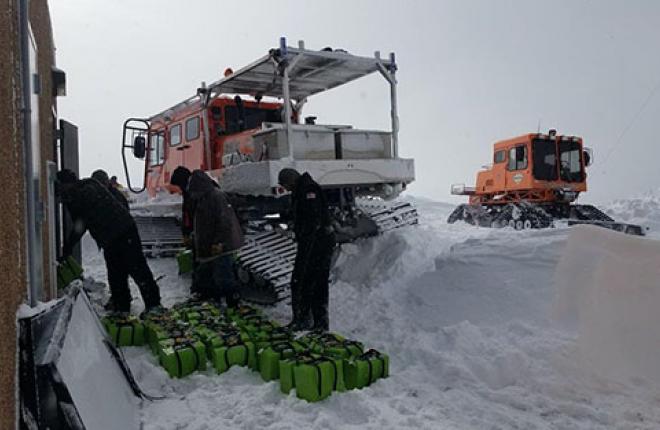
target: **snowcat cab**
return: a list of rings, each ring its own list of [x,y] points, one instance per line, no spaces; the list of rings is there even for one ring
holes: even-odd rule
[[[477,225],[493,227],[511,226],[517,229],[551,227],[555,219],[568,219],[568,224],[585,223],[594,224],[633,234],[644,235],[641,227],[629,224],[617,223],[607,215],[593,206],[572,204],[582,192],[587,191],[586,169],[593,161],[592,150],[584,148],[582,137],[557,135],[554,129],[547,134],[538,133],[525,135],[494,143],[493,164],[478,173],[475,187],[466,187],[461,184],[452,186],[452,194],[469,196],[469,204],[458,205],[447,221],[451,223],[461,220]]]
[[[215,179],[229,196],[248,230],[253,230],[256,223],[270,222],[288,209],[288,194],[278,183],[278,172],[286,167],[309,173],[323,188],[333,213],[339,241],[348,241],[398,227],[417,223],[417,213],[410,204],[386,202],[397,197],[414,179],[414,162],[398,157],[397,68],[394,53],[383,59],[377,51],[373,57],[354,56],[343,50],[307,50],[301,41],[297,48],[288,47],[283,37],[278,47],[249,65],[235,72],[228,70],[223,78],[209,85],[202,84],[193,97],[146,119],[125,122],[122,150],[128,183],[134,192],[148,191],[151,196],[168,191],[171,173],[178,166],[204,170]],[[303,119],[302,110],[308,98],[374,73],[382,74],[390,91],[391,131],[358,129],[342,124],[319,124],[314,116]],[[145,161],[142,184],[131,184],[125,155],[129,150]],[[147,151],[140,151],[145,142]]]

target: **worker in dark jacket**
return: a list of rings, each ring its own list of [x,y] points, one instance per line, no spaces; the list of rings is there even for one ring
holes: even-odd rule
[[[234,270],[234,262],[237,251],[243,244],[243,236],[239,222],[233,208],[229,203],[225,195],[218,186],[207,174],[200,170],[196,170],[192,172],[188,187],[188,192],[194,205],[193,236],[195,254],[198,264],[196,271],[196,284],[197,293],[204,299],[213,299],[219,302],[224,296],[228,306],[232,307],[237,305],[239,296]]]
[[[112,185],[111,181],[107,173],[103,169],[98,169],[92,173],[91,177],[96,180],[109,190],[112,195],[128,210],[130,210],[128,201],[122,192]],[[115,304],[112,295],[104,307],[106,310],[111,311],[115,310]],[[111,267],[107,260],[107,255],[104,251],[104,257],[106,261],[106,267]]]
[[[119,312],[130,312],[131,296],[128,284],[128,275],[132,277],[138,286],[145,304],[146,313],[160,305],[160,293],[151,271],[142,252],[141,243],[136,225],[128,210],[110,192],[107,188],[92,178],[78,180],[75,174],[69,170],[63,170],[57,173],[57,194],[73,219],[75,227],[71,234],[64,242],[64,256],[70,255],[72,247],[80,240],[87,229],[99,247],[103,249],[107,267],[108,278],[114,309]]]
[[[186,247],[190,247],[191,243],[191,235],[193,231],[193,226],[194,208],[187,189],[191,175],[191,171],[187,168],[183,166],[178,166],[172,173],[170,180],[170,186],[182,195],[182,206],[181,229]]]
[[[290,326],[295,330],[304,330],[309,329],[327,331],[329,327],[328,309],[329,284],[329,272],[335,244],[335,237],[332,227],[331,219],[326,199],[321,188],[308,173],[300,174],[297,170],[287,168],[280,171],[278,180],[281,185],[291,193],[291,213],[296,242],[298,246],[294,269],[291,280],[292,306],[293,319]],[[310,312],[313,321],[310,320]]]
[[[178,166],[172,173],[170,180],[170,193],[177,193],[182,195],[181,229],[184,248],[192,250],[192,262],[193,266],[192,277],[192,281],[190,290],[191,294],[198,294],[197,288],[198,284],[196,277],[198,263],[196,257],[192,239],[193,231],[194,208],[193,203],[188,192],[188,186],[191,175],[191,171],[184,166]]]
[[[129,211],[129,205],[128,201],[122,192],[114,186],[112,184],[108,174],[103,169],[98,169],[92,173],[91,177],[95,179],[108,189],[113,196]]]

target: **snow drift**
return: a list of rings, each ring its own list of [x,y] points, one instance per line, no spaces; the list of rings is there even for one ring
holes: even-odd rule
[[[556,313],[560,319],[577,325],[579,347],[585,365],[607,377],[643,380],[660,383],[660,290],[660,242],[647,239],[619,234],[595,227],[579,226],[572,230],[556,271],[557,299],[555,303]]]

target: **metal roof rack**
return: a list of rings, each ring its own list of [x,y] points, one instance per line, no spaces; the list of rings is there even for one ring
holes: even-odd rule
[[[282,37],[278,48],[273,48],[264,56],[250,64],[207,86],[204,81],[195,95],[148,119],[151,121],[200,102],[200,108],[207,108],[212,100],[224,94],[240,94],[254,96],[258,101],[263,96],[283,99],[284,114],[283,119],[289,136],[291,129],[291,121],[293,110],[299,111],[309,96],[332,89],[378,71],[390,83],[393,156],[398,156],[398,123],[395,55],[391,52],[388,59],[382,59],[378,51],[371,57],[356,56],[342,50],[333,50],[327,48],[320,51],[306,50],[302,41],[298,42],[298,48],[293,48],[286,45],[286,38]],[[210,144],[207,137],[205,141],[206,158],[210,159]],[[205,128],[209,127],[205,121]],[[204,135],[208,136],[208,129]]]
[[[305,49],[301,40],[297,49],[285,45],[269,50],[268,54],[235,72],[207,86],[203,84],[195,95],[152,117],[152,119],[172,111],[187,107],[203,100],[202,96],[206,94],[209,98],[207,102],[224,94],[242,94],[257,97],[272,97],[281,99],[285,98],[283,81],[284,70],[288,68],[289,99],[299,102],[312,95],[326,91],[381,70],[390,70],[395,59],[381,59],[378,52],[372,57],[357,56],[342,50],[327,50],[315,51]]]

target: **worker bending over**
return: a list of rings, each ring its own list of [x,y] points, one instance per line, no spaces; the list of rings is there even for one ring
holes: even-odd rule
[[[65,257],[70,255],[73,247],[88,230],[99,247],[103,249],[107,270],[112,302],[115,311],[130,313],[131,295],[128,283],[128,275],[132,277],[138,286],[147,312],[160,305],[160,293],[151,271],[142,252],[141,242],[136,225],[127,208],[100,182],[92,178],[78,179],[73,171],[65,169],[57,173],[56,192],[61,201],[69,212],[73,221],[74,228],[69,237],[65,238],[63,252]]]

